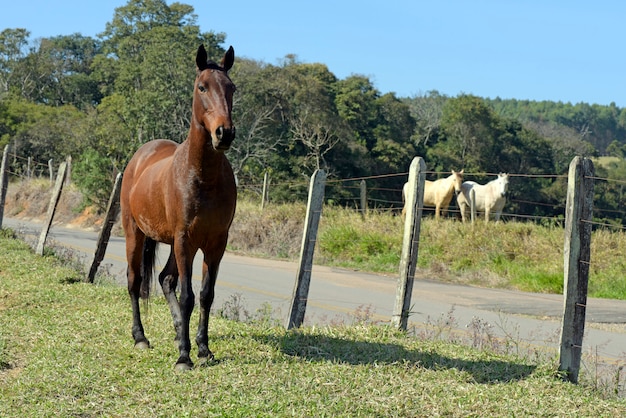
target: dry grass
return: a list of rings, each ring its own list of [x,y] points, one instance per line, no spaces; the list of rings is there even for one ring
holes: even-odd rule
[[[438,280],[487,287],[508,288],[534,292],[561,293],[563,284],[563,229],[556,226],[542,226],[531,223],[512,222],[464,224],[452,219],[435,220],[428,216],[423,219],[419,247],[418,273]],[[315,263],[389,274],[397,274],[402,245],[403,220],[393,213],[372,211],[365,217],[351,209],[328,205],[324,207],[318,235]],[[229,239],[229,250],[259,257],[295,260],[299,257],[305,211],[305,203],[269,204],[261,211],[259,200],[240,196]],[[589,296],[619,299],[626,299],[626,235],[622,230],[598,230],[593,232],[589,292]],[[6,214],[10,216],[33,218],[44,217],[49,199],[49,181],[28,182],[9,186]],[[82,199],[77,191],[70,186],[64,190],[55,221],[92,227],[101,223],[102,217],[87,210],[80,211]],[[118,225],[114,232],[122,233]]]
[[[28,220],[37,219],[45,219],[52,193],[53,184],[48,180],[40,179],[24,180],[10,183],[7,192],[5,208],[5,216],[14,217]],[[103,214],[98,213],[93,207],[84,207],[82,193],[72,184],[64,186],[55,214],[55,222],[66,224],[87,229],[95,229],[103,223]]]
[[[240,199],[237,204],[237,211],[229,235],[229,250],[256,256],[284,259],[295,259],[299,254],[306,208],[301,204],[270,205],[269,209],[262,211],[259,204],[250,200]]]

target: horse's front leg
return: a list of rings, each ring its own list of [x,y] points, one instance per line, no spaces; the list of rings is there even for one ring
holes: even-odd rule
[[[203,275],[202,286],[200,296],[200,308],[199,323],[196,338],[196,342],[198,346],[198,357],[211,360],[215,357],[208,347],[208,326],[210,311],[214,298],[215,294],[214,290],[218,271],[218,262],[210,262],[205,259],[203,266]]]
[[[465,223],[466,221],[466,209],[465,205],[463,205],[459,204],[460,213],[461,213],[462,222]]]
[[[441,204],[437,203],[435,207],[435,219],[438,220],[440,216]]]
[[[180,281],[180,293],[179,302],[181,318],[181,325],[178,334],[180,338],[179,341],[179,351],[180,355],[175,366],[176,370],[189,370],[193,368],[193,363],[190,358],[191,343],[190,342],[189,330],[190,318],[195,304],[194,295],[192,287],[192,269],[193,255],[190,251],[186,250],[184,243],[174,242],[174,249],[175,255]]]

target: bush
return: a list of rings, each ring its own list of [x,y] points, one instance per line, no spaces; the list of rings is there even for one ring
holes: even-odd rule
[[[113,186],[117,172],[109,158],[100,154],[95,149],[87,149],[73,165],[72,179],[83,194],[83,206],[94,204],[100,212],[105,212]]]

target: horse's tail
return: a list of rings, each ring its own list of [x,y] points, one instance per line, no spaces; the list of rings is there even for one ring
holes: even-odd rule
[[[142,280],[141,284],[140,295],[141,299],[149,299],[150,295],[151,286],[154,274],[154,270],[156,259],[156,251],[158,242],[148,237],[146,237],[144,241],[142,258],[141,271]]]

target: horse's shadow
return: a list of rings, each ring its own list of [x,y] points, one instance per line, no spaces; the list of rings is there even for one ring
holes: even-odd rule
[[[399,363],[418,368],[424,368],[432,370],[455,369],[470,374],[476,383],[503,383],[525,379],[535,370],[535,366],[508,361],[491,359],[483,359],[471,360],[446,356],[431,350],[408,350],[398,344],[361,341],[318,335],[311,335],[294,332],[289,332],[282,336],[258,335],[257,338],[262,342],[279,347],[282,352],[290,356],[299,357],[311,362],[339,362],[352,365],[377,364],[395,364]]]

